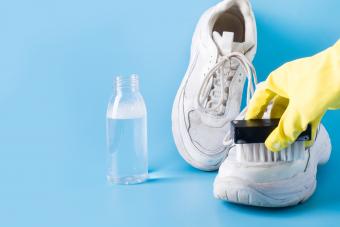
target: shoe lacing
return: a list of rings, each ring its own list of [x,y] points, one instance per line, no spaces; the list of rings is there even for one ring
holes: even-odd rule
[[[256,71],[252,63],[242,54],[238,52],[231,52],[230,54],[220,57],[218,62],[216,64],[207,74],[205,78],[199,91],[198,96],[197,102],[200,109],[205,112],[219,114],[223,114],[225,110],[227,101],[229,94],[229,87],[232,80],[236,72],[237,71],[232,69],[235,68],[235,61],[232,62],[233,59],[241,66],[247,77],[248,82],[247,91],[247,103],[249,102],[250,98],[253,94],[257,83]]]

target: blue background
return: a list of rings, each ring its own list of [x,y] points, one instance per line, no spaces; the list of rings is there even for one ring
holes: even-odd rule
[[[190,167],[178,155],[171,135],[171,109],[173,100],[188,63],[191,38],[197,21],[204,10],[218,2],[214,0],[159,1],[155,0],[140,1],[136,0],[126,1],[106,0],[86,1],[1,0],[0,5],[0,217],[0,226],[58,227],[63,226],[247,226],[273,225],[277,226],[330,225],[340,221],[340,172],[337,168],[340,162],[338,121],[340,112],[329,111],[323,121],[330,133],[333,143],[333,153],[329,163],[319,168],[317,191],[307,203],[292,208],[280,209],[263,209],[234,205],[215,200],[212,195],[212,183],[216,173],[201,172]],[[258,28],[258,51],[255,62],[260,79],[265,79],[268,73],[286,61],[313,54],[333,44],[340,36],[340,2],[336,0],[313,1],[305,0],[280,0],[274,1],[252,0]],[[106,106],[112,91],[113,75],[140,73],[142,91],[148,107],[149,133],[150,182],[133,186],[109,186],[105,178],[105,116]]]

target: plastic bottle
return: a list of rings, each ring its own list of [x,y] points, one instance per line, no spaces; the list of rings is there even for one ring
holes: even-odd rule
[[[106,116],[107,120],[107,146],[109,155],[108,162],[108,169],[107,178],[110,183],[123,184],[132,184],[144,182],[148,176],[147,140],[147,112],[144,100],[139,90],[139,79],[138,75],[133,75],[129,76],[116,76],[115,89],[116,91],[109,102]]]

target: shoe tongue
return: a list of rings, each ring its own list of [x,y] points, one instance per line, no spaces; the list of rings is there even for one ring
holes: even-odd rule
[[[234,33],[232,32],[223,32],[222,37],[221,34],[215,31],[213,33],[213,39],[215,42],[218,48],[220,53],[223,55],[227,55],[227,54],[231,53],[232,50],[232,46],[234,37]]]
[[[232,32],[223,32],[222,35],[219,33],[215,31],[213,33],[213,39],[217,46],[219,51],[223,56],[228,54],[232,52],[239,52],[243,54],[245,54],[255,45],[249,42],[243,42],[241,43],[232,41],[234,40],[234,33]]]

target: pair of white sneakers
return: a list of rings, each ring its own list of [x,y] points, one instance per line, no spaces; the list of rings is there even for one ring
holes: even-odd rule
[[[245,110],[240,113],[240,109],[244,85],[247,79],[247,101],[249,101],[257,82],[254,68],[251,62],[255,56],[257,45],[257,36],[255,20],[249,0],[224,0],[206,11],[199,20],[192,41],[190,63],[187,71],[178,91],[173,105],[172,118],[172,127],[174,139],[179,152],[188,163],[201,170],[212,171],[219,169],[214,185],[214,194],[216,198],[232,202],[256,206],[279,207],[294,205],[306,200],[313,194],[316,186],[316,179],[317,165],[328,161],[331,150],[331,145],[329,137],[324,127],[320,125],[314,145],[306,150],[302,142],[297,142],[286,149],[276,153],[267,150],[263,144],[234,144],[230,135],[230,122],[235,119],[243,119]]]

